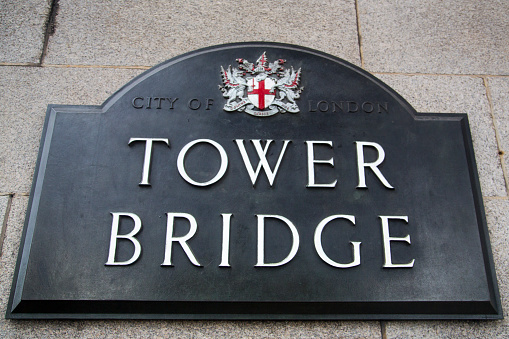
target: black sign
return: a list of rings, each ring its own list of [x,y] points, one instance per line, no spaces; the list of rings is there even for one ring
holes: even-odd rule
[[[469,128],[466,114],[419,114],[390,87],[361,69],[335,57],[302,47],[270,43],[247,43],[218,46],[196,51],[164,62],[134,79],[99,107],[49,105],[47,114],[22,242],[6,317],[11,318],[148,318],[229,319],[419,319],[437,318],[500,319],[502,314]]]

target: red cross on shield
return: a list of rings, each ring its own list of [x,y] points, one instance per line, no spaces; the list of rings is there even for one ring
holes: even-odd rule
[[[254,105],[261,110],[263,110],[271,104],[274,100],[275,96],[275,92],[274,88],[275,84],[275,81],[269,78],[265,78],[264,80],[258,80],[255,78],[248,80],[248,98],[251,102]]]

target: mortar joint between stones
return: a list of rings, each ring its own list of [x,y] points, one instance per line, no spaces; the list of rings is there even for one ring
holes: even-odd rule
[[[12,202],[14,195],[15,194],[9,194],[7,204],[3,218],[0,234],[0,258],[3,254],[3,245],[6,233],[6,230],[10,212],[11,210]]]
[[[503,149],[497,121],[494,110],[494,107],[488,78],[485,76],[481,76],[482,81],[486,91],[486,95],[488,100],[489,108],[490,113],[493,126],[495,132],[495,136],[498,150],[498,154],[504,178],[505,185],[506,191],[506,195],[509,195],[509,178],[506,166],[504,160],[504,153],[505,153]]]
[[[49,13],[46,21],[43,45],[38,66],[42,66],[46,55],[48,50],[49,38],[55,33],[56,29],[56,17],[58,13],[59,4],[59,0],[52,0]]]

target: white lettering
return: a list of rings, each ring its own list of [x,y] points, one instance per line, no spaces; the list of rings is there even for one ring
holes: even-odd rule
[[[333,157],[328,160],[314,160],[314,150],[313,148],[314,144],[322,144],[330,146],[332,148],[333,146],[332,141],[306,141],[307,146],[308,162],[308,182],[307,187],[330,187],[332,188],[336,186],[337,180],[331,183],[327,184],[319,184],[315,183],[314,164],[329,164],[334,168],[334,161]]]
[[[109,251],[108,260],[105,265],[127,265],[131,264],[136,261],[139,257],[141,253],[141,246],[138,240],[134,237],[140,230],[142,226],[141,220],[136,214],[130,213],[114,212],[110,212],[113,216],[112,227]],[[122,239],[126,239],[132,242],[135,248],[134,252],[132,256],[129,260],[121,262],[116,262],[115,257],[117,241],[118,238]],[[118,235],[118,231],[120,222],[120,216],[131,218],[134,222],[134,226],[133,230],[129,233],[125,235]]]
[[[408,216],[379,216],[382,222],[383,239],[384,249],[384,253],[385,259],[383,267],[386,268],[410,268],[414,266],[415,258],[410,263],[406,264],[394,264],[392,263],[390,243],[392,241],[404,241],[411,245],[410,234],[403,238],[395,237],[390,237],[389,232],[389,219],[398,220],[403,220],[408,224]]]
[[[169,140],[165,138],[130,138],[128,144],[129,146],[132,142],[141,141],[146,141],[145,147],[145,151],[143,167],[142,176],[142,181],[138,185],[150,185],[149,180],[150,165],[152,152],[152,148],[153,142],[162,142],[166,143],[169,148]]]
[[[257,215],[258,225],[257,223],[258,237],[258,243],[257,262],[256,267],[272,267],[281,266],[289,262],[296,254],[298,250],[299,246],[299,236],[298,232],[296,228],[290,220],[282,216],[274,215]],[[279,262],[275,263],[265,263],[264,256],[264,230],[265,228],[264,223],[266,218],[271,218],[280,220],[284,222],[290,229],[292,233],[292,246],[290,251],[286,258]]]
[[[322,220],[318,225],[315,231],[314,238],[315,249],[322,260],[323,260],[328,264],[334,267],[341,268],[348,268],[360,265],[360,248],[361,242],[350,242],[353,246],[353,254],[354,258],[351,263],[345,264],[338,263],[330,259],[325,253],[323,249],[321,241],[322,237],[322,232],[325,226],[331,221],[335,219],[346,219],[350,221],[355,226],[355,217],[351,215],[332,215]]]
[[[358,169],[359,183],[357,188],[367,188],[365,181],[365,167],[369,167],[383,184],[387,188],[393,189],[394,187],[390,185],[377,166],[378,166],[383,162],[385,155],[383,148],[379,144],[372,142],[364,142],[356,141],[357,149],[357,157]],[[364,163],[364,146],[368,146],[373,147],[378,151],[378,158],[375,162],[369,163]]]
[[[275,178],[287,146],[291,141],[289,140],[285,140],[277,162],[273,172],[272,171],[266,157],[269,147],[273,140],[267,140],[263,150],[259,139],[255,139],[251,140],[255,148],[257,153],[260,160],[257,166],[256,171],[254,170],[244,145],[244,140],[240,139],[235,139],[236,142],[249,175],[253,185],[254,186],[262,166],[269,181],[270,186],[272,186],[274,182]]]
[[[197,223],[195,219],[192,215],[185,213],[167,213],[167,228],[165,250],[165,255],[164,260],[161,266],[173,266],[171,261],[172,253],[172,246],[173,242],[177,241],[178,242],[193,265],[197,266],[201,266],[195,257],[191,249],[187,243],[188,240],[194,236],[197,230]],[[185,235],[180,237],[173,237],[174,219],[176,218],[183,218],[188,220],[190,224],[189,232]]]
[[[188,144],[183,147],[178,156],[177,163],[177,167],[181,177],[189,183],[196,186],[208,186],[213,184],[220,180],[226,172],[228,164],[228,158],[226,153],[223,147],[218,143],[212,140],[208,139],[198,139],[188,143]],[[188,150],[197,143],[208,143],[215,147],[219,152],[221,159],[221,163],[220,168],[215,176],[210,180],[206,182],[198,182],[190,178],[187,173],[184,166],[184,162],[185,156]]]
[[[233,214],[221,214],[221,215],[223,219],[223,226],[222,245],[222,249],[221,262],[219,266],[220,267],[230,267],[229,260],[229,254],[230,232],[230,223],[232,215]]]

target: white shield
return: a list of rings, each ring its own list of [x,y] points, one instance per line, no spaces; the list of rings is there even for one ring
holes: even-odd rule
[[[248,98],[251,102],[254,105],[261,110],[263,110],[269,106],[274,100],[275,96],[275,84],[274,80],[270,78],[266,78],[263,80],[258,80],[255,78],[248,80]]]

